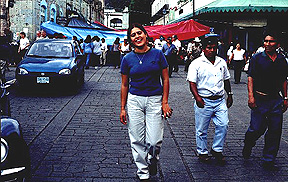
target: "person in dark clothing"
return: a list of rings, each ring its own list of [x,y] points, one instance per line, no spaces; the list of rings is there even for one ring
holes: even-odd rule
[[[114,67],[115,68],[120,68],[120,39],[121,38],[117,37],[114,42],[112,46],[111,47],[111,56]]]
[[[251,109],[251,118],[250,125],[245,135],[244,146],[242,153],[244,158],[246,159],[250,158],[251,152],[259,137],[265,134],[265,142],[263,152],[263,168],[270,170],[277,170],[278,168],[274,162],[279,149],[282,130],[283,114],[288,108],[287,88],[288,64],[284,56],[276,52],[276,48],[278,47],[277,34],[269,33],[264,37],[264,45],[265,51],[257,54],[252,57],[249,63],[248,76],[248,105]],[[281,91],[282,95],[279,94]]]
[[[177,49],[175,45],[173,44],[172,43],[172,39],[173,38],[169,37],[168,36],[167,41],[164,45],[163,44],[162,51],[164,54],[168,63],[169,67],[169,76],[171,79],[172,75],[173,68],[174,66],[176,61],[176,57]]]

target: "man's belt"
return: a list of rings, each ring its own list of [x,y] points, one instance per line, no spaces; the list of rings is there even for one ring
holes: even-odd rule
[[[203,97],[204,98],[212,100],[217,100],[223,97],[223,95],[213,95],[215,96]]]
[[[279,98],[280,97],[279,93],[269,94],[259,91],[255,91],[256,95],[255,94],[256,98],[258,95],[258,98],[267,99],[272,99]]]

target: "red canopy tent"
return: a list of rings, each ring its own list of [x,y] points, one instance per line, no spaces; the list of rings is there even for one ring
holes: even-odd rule
[[[187,20],[181,22],[165,25],[145,26],[146,31],[147,31],[149,36],[154,38],[155,39],[159,38],[160,36],[161,35],[165,37],[166,38],[175,34],[176,35],[177,35],[179,40],[185,40],[201,36],[209,33],[210,32],[210,28],[207,26],[201,24],[193,20]]]

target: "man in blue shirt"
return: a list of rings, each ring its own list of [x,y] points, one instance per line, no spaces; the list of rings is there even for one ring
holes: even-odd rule
[[[245,135],[244,146],[242,153],[244,158],[247,159],[251,156],[252,147],[255,146],[257,139],[265,133],[265,142],[263,152],[263,168],[270,170],[278,170],[274,163],[279,147],[281,137],[283,118],[283,114],[287,109],[288,106],[287,101],[287,87],[288,65],[286,59],[282,55],[277,53],[276,50],[278,46],[277,39],[277,34],[269,33],[264,37],[264,45],[265,51],[257,54],[253,56],[249,63],[248,76],[248,105],[251,109],[251,118],[250,125]],[[283,95],[279,95],[280,91]]]
[[[176,61],[176,57],[177,49],[175,45],[173,44],[172,43],[172,38],[170,37],[167,38],[167,43],[163,45],[162,50],[162,51],[164,54],[169,65],[169,77],[171,78],[174,65]]]

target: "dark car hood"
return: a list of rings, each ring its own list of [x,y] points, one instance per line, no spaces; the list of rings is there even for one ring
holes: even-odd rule
[[[18,67],[25,68],[27,71],[32,72],[59,72],[61,69],[66,68],[71,68],[72,64],[72,60],[73,62],[74,58],[32,58],[28,57],[28,58],[23,59],[18,66]]]
[[[11,118],[1,118],[1,137],[5,137],[15,132],[16,133],[20,136],[20,129],[18,121],[15,120]]]

